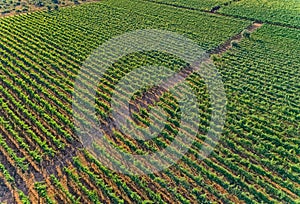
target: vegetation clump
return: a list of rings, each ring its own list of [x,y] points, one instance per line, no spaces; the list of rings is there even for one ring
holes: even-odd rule
[[[251,31],[245,30],[242,32],[242,36],[245,38],[250,38],[251,33],[249,32]]]
[[[239,47],[239,42],[236,40],[232,40],[230,44],[231,44],[231,47]]]

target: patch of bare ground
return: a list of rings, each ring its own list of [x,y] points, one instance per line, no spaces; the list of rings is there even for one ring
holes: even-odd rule
[[[13,188],[4,178],[3,180],[4,176],[1,172],[0,175],[0,203],[12,203],[16,200],[13,198],[12,191],[13,193]]]
[[[22,15],[35,12],[42,11],[46,11],[48,9],[47,6],[38,6],[31,4],[26,6],[28,6],[28,11],[21,12],[23,11],[17,12],[17,11],[19,7],[16,8],[7,13],[0,13],[0,18],[13,16],[18,15]],[[66,7],[75,6],[83,4],[91,3],[96,2],[101,0],[80,0],[82,1],[78,1],[78,3],[74,3],[73,1],[68,1],[64,3],[66,4],[55,4],[59,7],[57,8],[62,8]],[[55,10],[53,6],[52,10]]]

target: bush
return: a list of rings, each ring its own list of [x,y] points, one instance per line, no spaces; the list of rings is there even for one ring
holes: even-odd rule
[[[43,7],[44,5],[44,4],[41,0],[37,0],[39,1],[36,1],[35,6],[39,7]]]
[[[12,12],[8,9],[7,9],[3,11],[2,10],[2,14],[6,14]]]
[[[47,5],[47,9],[49,13],[50,12],[52,8],[52,6],[51,5]]]
[[[231,42],[231,46],[234,47],[239,47],[238,41],[236,40],[232,40]]]
[[[221,61],[220,60],[220,56],[216,54],[212,54],[211,57],[211,59],[215,62]]]
[[[250,38],[251,33],[247,30],[245,30],[242,32],[242,36],[246,38]]]

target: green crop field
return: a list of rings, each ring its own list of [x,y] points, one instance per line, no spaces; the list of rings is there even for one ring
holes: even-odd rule
[[[300,28],[300,2],[297,0],[263,0],[265,1],[259,0],[251,0],[249,1],[241,1],[233,3],[220,9],[220,13],[228,14],[233,15],[239,17],[243,17],[260,20],[264,22],[268,22],[274,24],[282,24],[288,26]]]
[[[103,1],[62,8],[54,11],[41,11],[0,18],[0,203],[173,203],[300,203],[300,57],[299,2],[269,0],[260,7],[257,0],[246,1],[206,0],[171,0],[103,0]],[[210,124],[212,109],[208,88],[200,74],[192,73],[185,79],[197,99],[198,112],[192,113],[200,118],[195,140],[186,153],[173,165],[159,172],[140,175],[133,175],[116,172],[87,149],[79,138],[74,115],[73,99],[76,80],[84,63],[99,46],[116,36],[140,29],[154,29],[174,32],[190,39],[209,54],[223,82],[226,96],[226,117],[220,140],[208,157],[201,160],[203,147],[211,145],[206,140],[206,134],[211,128]],[[112,106],[111,101],[119,81],[130,72],[144,66],[154,65],[163,66],[178,72],[188,66],[184,60],[167,52],[153,50],[136,52],[123,56],[112,64],[97,85],[95,101],[96,118],[103,124],[107,124],[111,119]],[[164,149],[175,139],[180,128],[180,104],[170,91],[160,95],[156,93],[150,96],[161,99],[156,103],[168,119],[158,137],[145,141],[133,138],[114,127],[105,131],[104,137],[112,145],[127,153],[147,155]],[[132,112],[133,118],[139,128],[149,125],[150,121],[146,108]],[[141,93],[122,90],[141,103],[134,108],[144,107]],[[111,155],[105,154],[107,160],[127,171],[126,165]],[[143,84],[143,78],[133,77],[134,84]],[[85,71],[82,75],[87,81],[92,77]],[[163,118],[162,113],[157,110],[156,115],[159,120]],[[212,8],[221,5],[217,12],[211,12]],[[113,49],[107,56],[114,56]],[[140,169],[148,169],[145,165],[141,165]],[[173,149],[175,155],[180,150]]]
[[[193,10],[207,11],[215,12],[224,15],[240,18],[257,21],[267,22],[271,24],[277,24],[286,26],[300,28],[300,4],[299,0],[234,0],[206,0],[202,1],[194,0],[143,0],[147,1],[170,5],[177,7],[181,7]],[[215,11],[212,10],[214,7]]]

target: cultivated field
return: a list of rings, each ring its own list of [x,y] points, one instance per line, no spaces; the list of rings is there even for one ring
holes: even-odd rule
[[[63,8],[52,12],[40,11],[0,19],[0,203],[184,203],[300,203],[300,197],[300,69],[300,57],[299,2],[270,0],[261,7],[257,0],[245,1],[207,0],[203,1],[191,0],[104,0],[104,1]],[[196,139],[188,152],[175,164],[161,172],[144,175],[131,175],[114,172],[85,149],[77,134],[73,116],[72,103],[75,81],[84,62],[96,48],[115,36],[139,29],[156,29],[172,31],[191,39],[209,54],[222,78],[227,98],[225,123],[220,141],[208,158],[201,160],[201,150],[205,144],[206,134],[210,129],[211,108],[209,95],[206,84],[199,74],[192,73],[186,79],[198,101],[200,121]],[[144,51],[124,56],[112,65],[103,78],[99,80],[95,107],[98,121],[105,126],[111,119],[111,99],[116,85],[126,74],[142,66],[151,65],[164,66],[178,72],[187,66],[186,62],[171,54],[155,51]],[[147,154],[161,150],[173,141],[179,128],[180,110],[178,101],[168,92],[161,93],[155,87],[151,87],[152,98],[160,99],[156,103],[167,115],[168,120],[158,137],[147,141],[136,140],[117,129],[105,129],[105,136],[110,143],[130,154]],[[140,93],[134,93],[133,99],[140,102],[132,105],[132,120],[142,127],[147,126],[149,119],[143,104],[147,104]],[[135,83],[142,83],[143,79],[134,78]],[[121,162],[108,157],[115,165]]]

